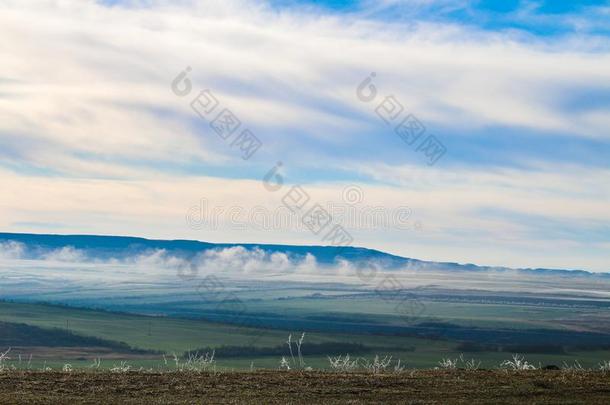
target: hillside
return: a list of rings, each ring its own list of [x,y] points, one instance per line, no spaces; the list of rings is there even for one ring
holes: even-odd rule
[[[83,252],[90,259],[121,259],[162,250],[179,257],[190,258],[207,250],[231,248],[239,246],[249,249],[259,249],[271,253],[279,252],[295,258],[303,257],[309,254],[315,257],[318,263],[329,264],[341,259],[357,264],[374,262],[388,269],[408,266],[423,269],[430,269],[448,271],[500,271],[513,270],[540,275],[601,277],[608,278],[610,274],[591,273],[581,270],[539,269],[514,269],[447,262],[434,262],[402,257],[375,250],[359,247],[310,246],[259,244],[211,243],[192,240],[157,240],[134,237],[88,235],[64,235],[0,233],[0,244],[17,243],[24,247],[23,258],[34,259],[43,257],[50,252],[67,247]]]
[[[65,329],[53,328],[43,328],[22,323],[18,323],[4,322],[0,321],[0,349],[14,346],[25,347],[93,347],[111,349],[115,352],[124,353],[154,353],[154,351],[150,351],[135,349],[125,343],[92,336],[87,336],[74,333]]]

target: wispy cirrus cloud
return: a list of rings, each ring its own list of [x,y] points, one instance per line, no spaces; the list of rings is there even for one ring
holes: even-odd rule
[[[299,234],[234,233],[196,234],[184,227],[184,211],[203,196],[213,195],[223,204],[279,204],[257,182],[278,159],[284,162],[288,181],[305,183],[325,198],[336,198],[345,182],[360,183],[379,194],[381,202],[392,206],[408,204],[423,216],[429,232],[425,239],[409,234],[359,233],[359,243],[415,257],[524,266],[530,263],[560,267],[563,262],[604,271],[607,215],[610,106],[610,44],[598,22],[609,7],[598,1],[559,10],[544,2],[383,1],[347,4],[235,1],[3,1],[0,13],[2,65],[0,72],[0,176],[7,191],[1,210],[3,229],[45,231],[26,224],[62,223],[66,232],[117,233],[216,240],[312,243],[310,236]],[[210,88],[264,143],[264,148],[250,162],[244,162],[188,107],[188,100],[175,98],[168,85],[184,67],[191,66],[194,88]],[[356,85],[373,70],[380,95],[393,95],[447,145],[449,151],[437,168],[429,168],[374,114],[375,105],[362,104],[355,96]],[[548,247],[555,242],[571,246],[555,258],[545,258],[521,245]],[[488,255],[481,253],[480,245],[491,238],[500,241]]]
[[[94,2],[64,3],[43,2],[33,9],[26,3],[11,3],[3,13],[3,29],[7,34],[2,48],[7,56],[6,75],[15,81],[2,87],[17,97],[2,100],[4,140],[16,133],[29,140],[21,152],[31,165],[73,173],[74,165],[62,167],[62,163],[80,159],[87,166],[86,173],[107,172],[106,162],[126,170],[141,166],[153,171],[158,167],[189,171],[188,162],[224,166],[231,155],[206,127],[198,124],[188,106],[175,100],[167,89],[168,83],[185,65],[192,65],[195,85],[211,88],[228,105],[275,148],[270,155],[290,155],[296,144],[311,154],[333,159],[339,149],[359,149],[352,139],[359,138],[360,149],[375,139],[382,152],[395,148],[396,138],[378,135],[383,130],[373,114],[353,97],[354,87],[370,70],[378,73],[380,89],[386,94],[394,94],[432,128],[452,128],[462,132],[493,126],[551,132],[557,136],[607,138],[606,108],[597,106],[569,111],[561,107],[573,103],[573,90],[585,87],[595,88],[608,79],[609,53],[581,51],[587,40],[555,44],[543,41],[524,42],[502,33],[489,34],[463,26],[424,22],[408,27],[383,21],[279,12],[253,2],[194,2],[178,3],[158,1],[141,7],[105,6]],[[34,54],[38,60],[53,61],[54,69],[29,62]],[[22,26],[24,17],[36,22],[35,26]],[[607,97],[602,88],[595,97]],[[453,156],[458,161],[467,160],[467,156]],[[286,132],[299,135],[287,139]],[[37,142],[42,146],[29,153]]]

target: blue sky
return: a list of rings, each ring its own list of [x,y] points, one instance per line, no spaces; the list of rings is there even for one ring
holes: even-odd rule
[[[416,1],[339,1],[301,1],[279,0],[271,2],[276,8],[297,7],[319,7],[323,12],[348,13],[354,14],[363,13],[372,13],[376,17],[388,20],[408,22],[412,20],[464,24],[491,31],[504,30],[517,30],[540,36],[551,36],[580,33],[608,35],[610,31],[606,16],[598,14],[598,10],[608,6],[608,0],[591,0],[569,1],[547,0],[482,0],[466,1],[460,0]]]
[[[319,237],[302,230],[235,229],[230,223],[217,229],[194,229],[184,222],[185,213],[202,198],[219,207],[265,208],[272,211],[281,205],[282,192],[268,193],[260,180],[280,160],[286,188],[296,184],[304,185],[315,201],[341,202],[344,188],[358,187],[364,195],[362,205],[394,209],[407,206],[413,211],[410,229],[352,229],[356,244],[423,259],[525,267],[555,267],[610,271],[610,76],[610,1],[481,1],[441,0],[313,1],[185,0],[179,2],[164,0],[34,2],[8,1],[0,16],[3,38],[0,50],[6,57],[0,72],[0,176],[7,191],[0,205],[1,228],[5,231],[116,234],[166,238],[187,238],[219,242],[322,243]],[[262,148],[247,162],[189,107],[190,100],[206,88],[264,143]],[[447,148],[442,158],[432,167],[422,152],[402,141],[393,130],[376,115],[376,108],[390,95],[405,108],[401,117],[412,114]],[[186,98],[173,95],[170,83],[189,65],[193,91]],[[361,102],[355,93],[358,86],[373,71],[378,94],[373,102]]]

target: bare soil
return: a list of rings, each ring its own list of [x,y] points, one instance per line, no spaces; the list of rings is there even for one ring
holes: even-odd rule
[[[610,404],[610,374],[594,372],[568,373],[557,371],[508,372],[502,371],[421,371],[380,375],[353,373],[255,371],[251,372],[204,374],[174,373],[140,373],[112,374],[108,372],[83,373],[35,372],[11,372],[0,374],[0,404],[117,404],[193,404],[197,403],[232,404],[355,404],[371,403],[399,404]]]

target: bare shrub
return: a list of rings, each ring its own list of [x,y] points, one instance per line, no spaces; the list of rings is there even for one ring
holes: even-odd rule
[[[536,370],[536,367],[525,360],[524,357],[518,354],[514,354],[511,360],[506,360],[501,363],[500,367],[510,370],[515,371],[519,371]]]
[[[176,370],[183,372],[191,372],[198,373],[205,372],[210,370],[215,371],[216,369],[215,350],[210,353],[200,354],[198,352],[194,353],[188,353],[188,357],[182,363],[175,353],[173,354],[176,367]]]
[[[303,332],[299,340],[293,341],[292,339],[292,335],[290,334],[286,343],[288,347],[290,355],[290,362],[283,356],[280,362],[280,369],[287,371],[293,369],[299,369],[307,371],[312,371],[312,367],[307,367],[303,357],[302,349],[302,345],[305,337],[305,333]],[[297,354],[297,359],[294,355],[293,344]]]
[[[93,360],[93,363],[88,367],[91,369],[99,369],[101,365],[101,361],[100,358],[97,358]]]
[[[8,348],[5,352],[0,353],[0,372],[5,372],[13,369],[15,368],[8,365],[8,360],[9,362],[10,358],[8,355],[12,348]]]
[[[405,366],[401,366],[401,359],[398,359],[396,364],[394,367],[393,371],[398,374],[404,372],[406,367]]]
[[[348,354],[344,356],[328,357],[331,369],[334,371],[343,372],[351,372],[356,370],[359,366],[359,359],[351,360],[350,355]]]
[[[18,362],[16,367],[12,367],[18,369],[24,369],[24,368],[28,370],[31,368],[31,363],[32,357],[31,353],[26,364],[24,366],[24,362],[20,353],[18,356]]]
[[[118,374],[123,373],[127,373],[132,370],[132,368],[126,361],[122,361],[120,364],[114,364],[112,368],[111,367],[109,371],[112,373],[116,373]]]
[[[481,362],[474,359],[465,360],[462,354],[461,353],[460,357],[460,361],[462,365],[462,367],[466,370],[472,371],[477,370],[480,368]]]
[[[440,365],[434,369],[451,370],[456,370],[457,368],[458,363],[458,359],[443,358],[438,364]]]
[[[295,344],[297,348],[297,353],[298,355],[299,365],[302,369],[303,368],[305,367],[305,363],[303,358],[301,348],[304,340],[305,334],[303,331],[301,338],[295,343]]]
[[[281,359],[279,367],[280,370],[289,371],[291,370],[290,363],[284,356]]]
[[[565,362],[563,362],[562,370],[567,372],[576,373],[584,372],[587,370],[582,367],[582,366],[578,360],[575,360],[573,364],[569,364]]]
[[[288,369],[294,369],[298,368],[305,369],[305,361],[304,361],[301,348],[305,337],[305,333],[303,332],[299,340],[293,341],[291,333],[288,337],[287,343],[290,355],[291,360],[290,364],[292,367]],[[293,342],[296,349],[297,354],[297,358],[295,359],[293,347]]]
[[[603,372],[610,372],[610,360],[606,360],[599,364],[599,370]]]
[[[364,369],[374,374],[379,374],[385,372],[388,367],[392,361],[392,356],[387,356],[382,359],[376,354],[372,362],[365,360],[363,365]]]
[[[564,361],[561,371],[561,381],[565,384],[573,384],[575,380],[581,380],[586,379],[588,374],[587,372],[588,370],[582,367],[578,360],[575,360],[573,364],[569,364]]]

